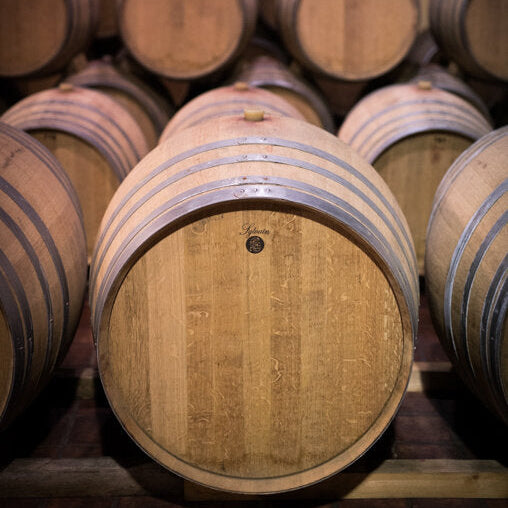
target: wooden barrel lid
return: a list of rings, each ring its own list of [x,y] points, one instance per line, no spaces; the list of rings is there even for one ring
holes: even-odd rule
[[[124,42],[131,53],[142,65],[154,72],[169,78],[186,79],[201,77],[222,67],[232,59],[245,45],[254,28],[256,16],[256,4],[251,0],[195,0],[191,2],[183,2],[179,0],[123,0],[119,5],[118,11],[120,31]]]
[[[508,5],[502,0],[450,0],[446,2],[430,2],[430,26],[437,41],[448,57],[457,63],[469,74],[482,78],[508,81],[508,62],[506,56],[508,49]]]
[[[141,447],[163,465],[192,480],[218,489],[254,493],[284,491],[319,481],[353,462],[379,437],[395,413],[405,389],[411,364],[418,303],[416,266],[406,223],[383,180],[363,159],[329,133],[301,121],[272,116],[256,122],[235,116],[215,120],[181,131],[148,154],[123,182],[107,210],[91,268],[90,292],[93,328],[97,343],[100,373],[109,401],[122,424]]]
[[[504,81],[508,81],[508,7],[503,0],[469,0],[464,22],[464,27],[472,57],[479,66],[493,76]]]
[[[91,40],[96,27],[99,5],[97,0],[66,0],[25,1],[7,0],[0,2],[0,76],[9,77],[23,76],[39,72],[51,72],[63,68],[77,52],[85,48]]]
[[[302,63],[319,72],[341,79],[359,80],[373,78],[386,72],[397,65],[404,57],[409,50],[417,34],[419,14],[418,4],[413,0],[392,0],[380,2],[376,0],[363,0],[359,2],[351,2],[347,0],[322,0],[318,2],[309,0],[284,0],[279,3],[278,21],[282,36],[287,46]]]

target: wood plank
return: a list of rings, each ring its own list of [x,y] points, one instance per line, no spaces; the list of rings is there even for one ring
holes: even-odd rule
[[[407,389],[408,392],[444,392],[448,393],[456,391],[461,385],[460,381],[452,367],[451,362],[446,361],[442,362],[416,362],[414,363]]]
[[[482,498],[503,499],[508,497],[508,470],[496,461],[486,460],[464,460],[430,459],[428,460],[386,460],[376,469],[370,472],[352,472],[346,471],[320,483],[304,489],[269,497],[283,500],[296,499],[300,500],[307,499],[332,500],[341,499],[446,498]],[[184,496],[187,501],[243,501],[261,499],[263,496],[244,496],[239,494],[219,492],[186,481],[184,485]]]
[[[172,474],[153,462],[137,463],[122,465],[110,457],[76,459],[16,459],[0,472],[0,498],[71,497],[172,495],[179,494],[184,488],[186,501],[225,500],[246,500],[267,499],[266,496],[245,496],[215,491],[187,482]],[[346,498],[351,499],[386,498],[480,498],[503,499],[508,497],[508,469],[496,461],[488,460],[458,460],[435,459],[431,460],[387,460],[371,472],[346,471],[314,486],[284,494],[268,497],[272,499],[333,499]]]
[[[109,456],[98,458],[66,459],[41,458],[37,459],[16,459],[0,472],[0,498],[65,497],[94,497],[156,495],[173,494],[180,492],[182,480],[153,462],[137,463],[122,465]]]

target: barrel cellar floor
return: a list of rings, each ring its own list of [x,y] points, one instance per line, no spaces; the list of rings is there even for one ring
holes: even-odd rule
[[[468,393],[453,373],[432,327],[424,294],[421,299],[419,332],[412,378],[403,402],[389,429],[368,453],[344,472],[316,486],[279,496],[248,498],[218,493],[191,484],[168,472],[149,459],[124,432],[110,408],[101,387],[89,323],[89,308],[85,304],[79,328],[67,356],[51,382],[25,414],[0,435],[0,507],[50,508],[69,507],[118,507],[239,506],[374,507],[392,508],[463,507],[499,508],[508,506],[508,446],[505,427]]]

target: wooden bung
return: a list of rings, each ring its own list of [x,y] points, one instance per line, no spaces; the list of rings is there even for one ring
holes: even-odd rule
[[[75,192],[64,171],[54,156],[36,140],[19,130],[0,122],[0,246],[0,428],[5,428],[27,406],[46,384],[54,369],[63,358],[74,335],[81,313],[86,284],[87,268],[85,235],[80,208]]]
[[[136,121],[123,106],[103,93],[84,88],[76,87],[69,83],[62,83],[59,87],[34,94],[15,104],[0,117],[2,121],[26,131],[44,144],[56,157],[62,165],[76,190],[83,212],[87,241],[87,255],[91,256],[97,231],[106,207],[119,184],[127,174],[149,150],[144,136]]]
[[[474,141],[491,130],[491,126],[481,113],[469,103],[457,96],[433,87],[430,81],[414,84],[393,85],[379,89],[363,98],[347,115],[338,133],[339,138],[347,143],[376,168],[396,197],[408,221],[415,243],[420,273],[423,275],[426,230],[435,192],[443,175],[454,160]]]
[[[99,0],[51,0],[37,1],[1,0],[0,5],[0,77],[19,77],[38,73],[49,74],[63,69],[77,53],[86,49],[93,38],[98,22]]]
[[[198,96],[183,106],[173,117],[169,122],[162,133],[159,142],[163,142],[178,131],[210,120],[232,115],[243,115],[245,109],[250,110],[263,110],[267,115],[276,116],[287,116],[298,119],[304,119],[299,110],[282,98],[272,92],[251,86],[244,82],[239,81],[232,85],[213,89]]]
[[[506,0],[450,0],[446,1],[430,0],[429,13],[430,27],[434,37],[442,50],[449,58],[459,64],[467,73],[477,77],[508,81],[508,6]]]
[[[255,28],[257,13],[257,0],[196,0],[183,2],[179,0],[120,0],[117,5],[120,34],[127,48],[137,61],[152,72],[172,79],[195,79],[212,73],[232,62],[241,52],[246,45]]]
[[[448,170],[437,191],[428,230],[425,268],[431,313],[436,330],[453,364],[468,386],[508,425],[508,325],[507,321],[508,229],[508,126],[485,135],[463,153]]]
[[[237,115],[213,120],[181,131],[150,152],[122,182],[105,215],[91,268],[90,295],[91,320],[98,353],[99,373],[112,408],[131,438],[161,464],[191,480],[218,489],[246,493],[269,493],[299,488],[336,473],[361,456],[386,429],[401,402],[410,374],[419,303],[416,262],[409,231],[396,201],[381,177],[355,151],[322,129],[291,118],[273,116],[254,122]]]
[[[155,146],[162,131],[168,122],[172,112],[172,108],[167,100],[153,90],[134,75],[119,71],[109,62],[105,60],[97,60],[91,62],[81,71],[66,78],[66,82],[79,86],[92,88],[107,94],[125,107],[137,122],[146,138],[147,144],[150,149]]]
[[[303,79],[293,74],[287,66],[270,56],[258,56],[245,64],[237,76],[239,80],[248,82],[250,85],[260,87],[273,92],[289,102],[300,111],[306,120],[329,131],[334,131],[334,122],[328,107],[318,91]]]
[[[364,0],[357,2],[346,0],[280,0],[277,4],[277,14],[275,18],[278,24],[278,30],[286,46],[303,65],[316,72],[339,79],[352,80],[364,80],[373,78],[385,73],[400,63],[411,47],[418,31],[419,15],[419,4],[416,0]]]

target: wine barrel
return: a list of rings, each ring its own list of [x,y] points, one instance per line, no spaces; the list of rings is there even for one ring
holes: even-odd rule
[[[303,120],[301,113],[289,103],[275,94],[265,90],[247,85],[245,82],[236,82],[235,85],[216,88],[202,94],[190,101],[177,112],[166,126],[160,137],[161,143],[178,131],[210,120],[234,114],[242,114],[245,109],[251,110],[260,109],[268,114],[278,116],[287,116]]]
[[[417,35],[419,19],[419,3],[415,0],[363,0],[359,2],[344,0],[280,0],[277,5],[278,10],[275,18],[278,24],[278,30],[286,46],[296,59],[310,70],[339,79],[352,80],[367,80],[385,73],[397,65],[409,51]]]
[[[38,73],[48,74],[62,69],[75,54],[86,49],[93,38],[98,22],[99,0],[54,0],[36,1],[3,0],[0,4],[0,77],[18,77]]]
[[[508,297],[508,178],[508,127],[503,127],[481,138],[460,156],[449,169],[438,189],[430,220],[427,240],[428,248],[425,256],[427,284],[431,314],[436,330],[449,357],[468,386],[508,424],[508,325],[507,321]]]
[[[508,52],[508,4],[503,0],[451,0],[444,2],[437,0],[430,0],[430,27],[436,40],[443,51],[447,56],[458,64],[469,74],[479,77],[508,81],[508,60],[506,56]]]
[[[30,96],[15,104],[2,115],[1,120],[13,126],[27,131],[46,146],[57,158],[64,168],[77,192],[83,212],[89,257],[91,256],[98,228],[106,207],[119,184],[127,174],[148,151],[145,137],[134,119],[120,104],[103,93],[62,83],[59,88],[47,90]]]
[[[421,81],[426,81],[431,83],[433,87],[441,89],[457,95],[472,104],[476,109],[480,111],[487,120],[492,124],[492,119],[489,111],[483,99],[469,86],[463,81],[449,72],[444,68],[436,64],[429,64],[420,68],[416,75],[409,81],[416,84]]]
[[[156,145],[162,131],[168,122],[171,115],[171,106],[164,98],[134,76],[119,72],[107,59],[92,61],[81,71],[66,78],[66,82],[82,87],[93,88],[106,94],[119,102],[129,111],[140,127],[146,138],[147,144],[150,149]]]
[[[303,79],[292,73],[287,66],[272,57],[266,56],[258,56],[244,66],[237,76],[237,80],[246,82],[253,86],[263,88],[275,93],[289,102],[300,111],[305,119],[309,122],[330,131],[335,129],[334,122],[328,107],[318,92]]]
[[[388,184],[398,201],[409,223],[415,244],[420,273],[424,274],[425,237],[435,191],[444,174],[454,160],[477,139],[493,129],[481,113],[466,101],[455,95],[431,86],[431,82],[419,82],[419,84],[401,84],[381,88],[363,98],[348,114],[338,133],[339,138],[352,146],[373,165]]]
[[[336,137],[315,126],[291,118],[259,115],[256,122],[237,115],[207,122],[179,132],[150,152],[124,180],[105,214],[91,268],[90,291],[91,318],[98,354],[100,375],[110,403],[127,432],[151,457],[182,476],[217,489],[249,493],[267,493],[297,488],[321,480],[353,462],[383,433],[398,408],[408,381],[418,314],[418,282],[414,253],[406,222],[387,186],[371,166]]]
[[[195,79],[212,73],[232,62],[243,50],[254,30],[257,16],[257,0],[196,0],[183,2],[179,0],[122,0],[117,4],[120,34],[126,46],[136,60],[145,67],[155,73],[169,78],[182,79]]]
[[[0,245],[0,428],[6,428],[40,391],[67,350],[79,320],[86,286],[87,266],[85,236],[80,207],[74,190],[61,166],[48,150],[26,133],[0,122]]]

